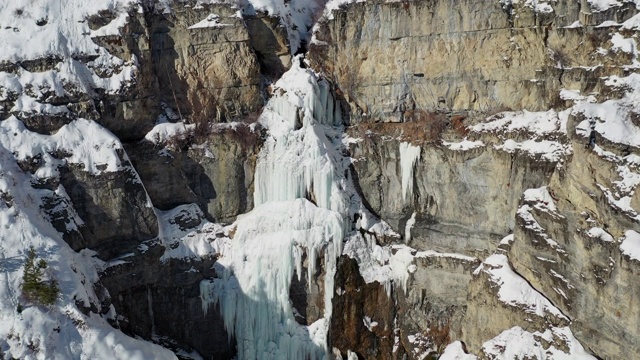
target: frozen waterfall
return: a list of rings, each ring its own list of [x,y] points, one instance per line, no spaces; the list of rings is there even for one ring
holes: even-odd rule
[[[237,341],[239,359],[320,359],[328,357],[327,341],[336,259],[342,252],[342,242],[348,226],[349,199],[344,189],[347,185],[345,174],[349,162],[338,151],[341,133],[335,128],[341,126],[340,110],[336,105],[327,82],[316,78],[314,73],[299,66],[299,58],[295,58],[293,67],[275,84],[275,94],[266,107],[260,119],[261,123],[269,130],[269,135],[259,156],[255,176],[255,207],[250,213],[240,216],[234,224],[235,231],[222,255],[216,264],[218,278],[201,282],[200,289],[204,311],[210,311],[213,305],[218,305],[231,340]],[[301,276],[304,252],[308,259],[308,284],[316,271],[317,256],[322,254],[324,261],[324,317],[308,326],[299,325],[295,320],[289,294],[292,276]]]

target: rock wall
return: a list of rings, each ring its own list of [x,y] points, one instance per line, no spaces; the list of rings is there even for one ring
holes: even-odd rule
[[[359,235],[373,238],[372,256],[408,250],[406,291],[394,273],[384,282],[364,278],[362,261],[351,253],[338,259],[329,342],[335,353],[369,359],[397,359],[439,356],[451,341],[464,341],[468,350],[486,359],[509,353],[503,339],[513,334],[528,334],[543,358],[552,358],[557,350],[573,356],[583,350],[600,358],[622,359],[639,350],[638,257],[621,246],[638,230],[640,144],[636,140],[612,141],[606,129],[595,130],[616,114],[623,116],[628,133],[637,134],[637,97],[623,108],[609,102],[600,118],[585,116],[589,104],[623,99],[634,85],[611,86],[612,76],[628,76],[638,69],[633,28],[617,29],[638,12],[631,2],[596,10],[585,0],[547,3],[465,0],[384,2],[378,0],[346,4],[319,20],[306,64],[332,80],[330,98],[340,99],[347,127],[329,135],[350,145],[340,150],[354,162],[340,190],[353,185],[358,193],[348,200],[391,225],[383,235],[362,226],[362,217],[353,224]],[[118,89],[63,81],[64,95],[24,85],[21,93],[2,90],[0,117],[17,117],[33,132],[54,133],[74,118],[85,117],[100,123],[126,144],[117,150],[118,171],[91,173],[77,164],[66,163],[72,154],[50,149],[20,162],[21,169],[34,175],[44,162],[54,163],[59,174],[32,183],[43,200],[42,209],[73,250],[92,249],[102,261],[99,284],[103,308],[82,309],[107,316],[112,304],[118,316],[110,322],[129,334],[212,358],[230,358],[237,354],[217,309],[203,311],[199,283],[216,276],[214,256],[204,255],[215,238],[234,238],[228,231],[205,232],[205,222],[228,223],[252,209],[255,166],[264,134],[253,121],[269,95],[265,86],[291,66],[286,32],[277,20],[264,14],[236,16],[238,9],[222,4],[200,5],[188,0],[163,13],[152,5],[128,11],[128,22],[115,34],[91,36],[96,44],[123,61],[113,68],[98,67],[90,55],[64,59],[55,56],[0,64],[5,76],[51,71],[67,61],[91,69],[92,82],[108,81],[118,71],[132,67],[131,76]],[[309,324],[322,317],[326,270],[320,265],[311,282],[293,280],[289,294],[300,324]],[[179,147],[143,139],[160,117],[203,124],[229,121]],[[505,300],[502,274],[515,282],[530,298]],[[24,94],[55,108],[49,113],[16,108]],[[114,22],[116,14],[108,11],[85,19],[93,32]],[[182,206],[191,206],[203,216],[166,218],[166,214]],[[178,224],[178,235],[162,233],[167,223]],[[380,255],[382,266],[400,266]],[[191,247],[189,234],[205,240]],[[408,149],[415,150],[415,163],[406,159]]]
[[[407,221],[416,211],[416,222],[412,229],[409,245],[421,249],[429,249],[473,254],[478,251],[492,251],[503,236],[515,228],[514,213],[521,193],[528,188],[541,186],[550,177],[554,164],[537,162],[524,156],[513,155],[491,150],[473,150],[461,153],[439,146],[424,146],[421,150],[421,159],[414,169],[414,190],[411,198],[403,200],[401,182],[402,175],[399,146],[402,141],[389,139],[369,133],[363,140],[351,146],[351,154],[355,161],[354,168],[363,197],[372,210],[402,234]],[[363,133],[354,126],[352,135]]]
[[[204,143],[185,150],[181,149],[167,150],[164,146],[145,141],[128,144],[126,148],[154,206],[162,210],[168,210],[184,204],[197,203],[210,220],[224,223],[233,222],[236,216],[249,211],[253,206],[253,190],[254,170],[263,135],[260,130],[253,130],[246,124],[239,124],[235,128],[220,127],[204,138]]]
[[[463,0],[452,3],[441,1],[409,1],[395,2],[373,1],[353,3],[333,12],[331,18],[320,22],[310,52],[313,66],[322,71],[335,81],[351,106],[352,121],[399,122],[412,120],[415,110],[466,110],[495,111],[503,109],[545,110],[559,105],[558,90],[569,85],[587,93],[598,87],[598,74],[605,69],[610,72],[609,61],[593,55],[607,29],[594,28],[606,20],[622,21],[636,13],[635,8],[628,3],[603,12],[593,13],[576,1],[560,1],[553,4],[553,11],[548,13],[533,9],[525,2]],[[587,67],[605,65],[595,72]],[[582,27],[570,27],[577,21],[581,21]]]
[[[180,349],[187,352],[195,351],[206,358],[231,358],[235,353],[234,345],[222,325],[223,320],[216,308],[204,313],[202,308],[199,287],[200,281],[206,278],[215,277],[215,271],[211,268],[216,258],[203,258],[196,261],[173,259],[166,261],[159,260],[165,249],[158,243],[148,243],[145,252],[139,250],[123,264],[108,267],[100,274],[102,283],[109,292],[110,296],[108,303],[113,305],[118,315],[117,319],[112,324],[132,336],[138,336],[176,350]]]
[[[467,350],[485,359],[510,353],[508,336],[530,337],[542,350],[532,358],[552,358],[557,349],[576,357],[580,348],[600,358],[623,359],[627,351],[636,352],[637,290],[629,280],[637,271],[637,262],[621,245],[640,228],[637,216],[638,195],[634,189],[637,168],[625,161],[639,154],[634,141],[611,141],[605,130],[590,130],[614,117],[615,110],[591,119],[579,105],[590,94],[592,104],[626,96],[609,79],[633,74],[634,52],[616,51],[616,37],[634,36],[633,27],[616,33],[619,25],[638,13],[634,5],[627,3],[601,10],[586,2],[554,1],[551,12],[520,2],[439,1],[419,2],[365,2],[344,5],[318,23],[309,55],[312,65],[333,80],[348,105],[351,123],[347,130],[354,182],[366,208],[390,224],[417,253],[434,250],[478,258],[456,262],[447,257],[425,259],[415,254],[407,292],[394,292],[399,349],[411,358],[442,352],[437,343],[446,324],[449,341],[462,340]],[[509,268],[536,297],[557,310],[556,317],[543,312],[532,316],[530,305],[505,302],[499,293],[500,287],[483,269]],[[419,156],[411,171],[412,192],[405,198],[403,143],[419,146]],[[555,130],[541,130],[532,113],[553,121]],[[549,200],[530,199],[528,190],[544,188],[549,192]],[[635,134],[634,115],[628,114],[628,132]],[[338,301],[347,303],[366,304],[356,296]],[[486,264],[503,256],[507,265]],[[510,116],[535,125],[519,126]],[[482,131],[485,123],[501,124]],[[581,97],[566,97],[569,89]],[[615,201],[625,197],[629,207]],[[372,355],[364,358],[384,358],[389,355]]]

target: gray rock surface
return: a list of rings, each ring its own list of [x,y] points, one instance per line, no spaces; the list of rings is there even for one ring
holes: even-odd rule
[[[618,72],[608,61],[591,56],[600,45],[598,35],[606,31],[593,28],[606,20],[620,21],[629,18],[638,11],[631,5],[613,7],[608,11],[584,15],[578,1],[558,1],[553,4],[555,11],[548,14],[533,11],[526,2],[505,3],[498,1],[462,0],[454,4],[444,1],[413,1],[397,2],[371,1],[354,3],[334,12],[333,19],[321,21],[315,35],[318,41],[311,47],[310,56],[314,67],[321,70],[336,82],[350,105],[353,122],[368,121],[400,122],[410,118],[413,111],[441,109],[494,111],[500,109],[545,110],[559,103],[558,90],[568,86],[588,93],[598,86],[598,82],[590,70],[572,65],[592,66],[604,64],[607,72]],[[579,19],[585,28],[565,29]],[[596,34],[586,38],[585,33]]]
[[[215,130],[204,138],[202,144],[193,146],[185,150],[181,149],[169,150],[162,145],[155,145],[148,141],[129,143],[126,148],[142,180],[154,206],[162,210],[167,210],[183,204],[198,203],[210,220],[227,223],[232,222],[237,215],[247,212],[253,208],[253,182],[255,165],[263,135],[260,129],[253,130],[246,124],[241,124],[234,128],[224,128]]]

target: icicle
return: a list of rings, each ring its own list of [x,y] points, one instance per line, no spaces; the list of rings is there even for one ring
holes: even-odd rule
[[[402,193],[403,201],[406,201],[407,198],[411,199],[413,195],[414,169],[416,163],[420,158],[420,154],[421,148],[418,146],[414,146],[407,142],[402,142],[399,146],[402,181]]]
[[[405,227],[405,243],[409,243],[411,239],[411,230],[414,225],[416,221],[416,212],[413,212],[411,216],[407,221]]]

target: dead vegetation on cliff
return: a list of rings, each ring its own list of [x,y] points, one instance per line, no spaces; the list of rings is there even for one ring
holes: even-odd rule
[[[188,119],[183,119],[184,123],[184,129],[169,136],[163,142],[158,138],[154,143],[165,146],[174,151],[183,151],[188,150],[190,146],[206,143],[211,136],[225,136],[232,142],[240,144],[243,148],[255,148],[261,145],[264,134],[260,125],[257,121],[260,115],[260,111],[252,112],[236,117],[233,122],[225,123],[216,123],[217,113],[216,107],[213,96],[207,98],[207,101],[201,105],[201,111],[195,112]]]
[[[410,110],[403,113],[404,122],[382,122],[370,123],[372,122],[361,123],[351,127],[351,131],[358,136],[378,136],[395,138],[415,144],[434,143],[439,143],[448,132],[457,137],[465,137],[470,132],[466,123],[467,115],[459,114],[454,115],[441,112],[432,112],[420,110]]]

